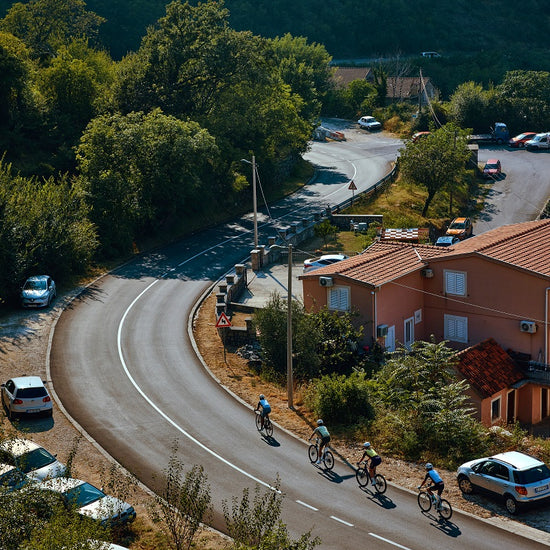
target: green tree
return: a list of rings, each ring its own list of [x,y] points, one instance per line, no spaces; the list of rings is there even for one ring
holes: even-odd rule
[[[175,443],[168,466],[163,473],[161,490],[155,498],[157,509],[153,517],[164,524],[171,537],[174,546],[177,550],[190,549],[202,522],[207,520],[211,512],[210,507],[211,499],[210,488],[207,482],[207,477],[202,466],[196,465],[184,475],[182,462],[177,457],[177,443]]]
[[[449,103],[449,114],[454,122],[463,128],[473,128],[473,131],[487,133],[496,121],[502,117],[502,109],[494,89],[486,90],[479,84],[470,81],[459,85],[451,97]]]
[[[252,500],[248,487],[243,490],[242,498],[233,497],[231,507],[226,500],[222,502],[224,516],[228,532],[233,540],[232,548],[236,550],[278,550],[282,548],[290,550],[311,550],[320,544],[320,538],[312,538],[310,532],[305,533],[297,540],[292,540],[285,524],[280,520],[283,498],[280,489],[280,482],[278,478],[273,487],[267,489],[262,493],[260,487],[256,485]]]
[[[315,236],[323,239],[324,245],[326,247],[329,240],[335,236],[338,230],[338,229],[335,225],[331,224],[329,219],[325,219],[320,223],[315,225],[314,232]]]
[[[467,147],[466,132],[461,130],[455,125],[449,123],[416,143],[408,142],[405,148],[400,150],[399,166],[402,176],[418,185],[425,187],[427,194],[421,216],[426,217],[430,205],[436,193],[444,187],[460,181],[463,176],[470,153]]]

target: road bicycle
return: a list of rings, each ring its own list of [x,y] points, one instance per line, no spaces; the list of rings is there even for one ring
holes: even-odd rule
[[[268,437],[272,437],[273,433],[273,425],[268,414],[264,418],[264,425],[263,429]],[[257,430],[262,433],[262,420],[260,411],[256,411],[256,417],[255,421]]]
[[[334,467],[334,457],[328,446],[325,446],[321,460],[323,462],[325,469],[330,470]],[[309,445],[308,453],[309,459],[311,463],[316,463],[319,457],[319,446],[321,439],[317,437],[314,444]]]
[[[367,461],[362,462],[358,463],[359,466],[356,471],[356,478],[358,483],[361,488],[365,487],[372,481],[370,475],[368,468]],[[387,490],[387,483],[385,478],[382,474],[376,473],[374,477],[374,483],[373,487],[377,493],[382,494]]]
[[[423,512],[427,512],[434,506],[436,510],[443,519],[448,520],[451,518],[453,511],[450,503],[436,494],[431,493],[427,490],[420,490],[418,497],[418,505]]]

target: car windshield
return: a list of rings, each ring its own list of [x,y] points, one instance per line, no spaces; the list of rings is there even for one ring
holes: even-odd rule
[[[546,480],[550,483],[550,470],[546,464],[541,465],[524,471],[514,471],[514,478],[515,482],[522,485],[526,485]]]
[[[33,387],[29,388],[22,388],[17,390],[17,398],[21,398],[26,399],[43,397],[47,396],[47,390],[43,387]]]
[[[46,290],[47,288],[46,280],[42,279],[38,280],[27,280],[23,288],[25,290]]]
[[[466,227],[466,223],[463,221],[461,222],[453,222],[449,227],[449,229],[463,229]]]
[[[68,502],[80,508],[96,501],[104,497],[104,493],[88,483],[84,483],[68,490],[64,494],[64,496]]]
[[[488,169],[495,169],[499,166],[496,163],[492,164],[487,163],[485,168]]]
[[[48,465],[55,462],[56,458],[43,448],[39,448],[19,456],[16,461],[17,465],[25,474]]]

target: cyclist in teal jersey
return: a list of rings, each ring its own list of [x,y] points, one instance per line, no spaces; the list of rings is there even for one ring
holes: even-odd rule
[[[312,434],[309,439],[310,441],[317,433],[321,439],[321,442],[319,446],[318,459],[315,464],[320,464],[323,456],[324,449],[330,440],[330,435],[328,430],[324,424],[323,420],[319,419],[317,422],[318,426],[314,430]]]

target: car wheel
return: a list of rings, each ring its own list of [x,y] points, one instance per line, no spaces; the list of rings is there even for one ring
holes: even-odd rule
[[[473,493],[474,491],[474,487],[469,479],[465,476],[461,476],[458,480],[458,484],[460,491],[464,494],[469,495]]]
[[[513,515],[517,514],[519,511],[519,505],[513,496],[512,496],[508,494],[504,496],[505,500],[505,506],[508,512]]]

